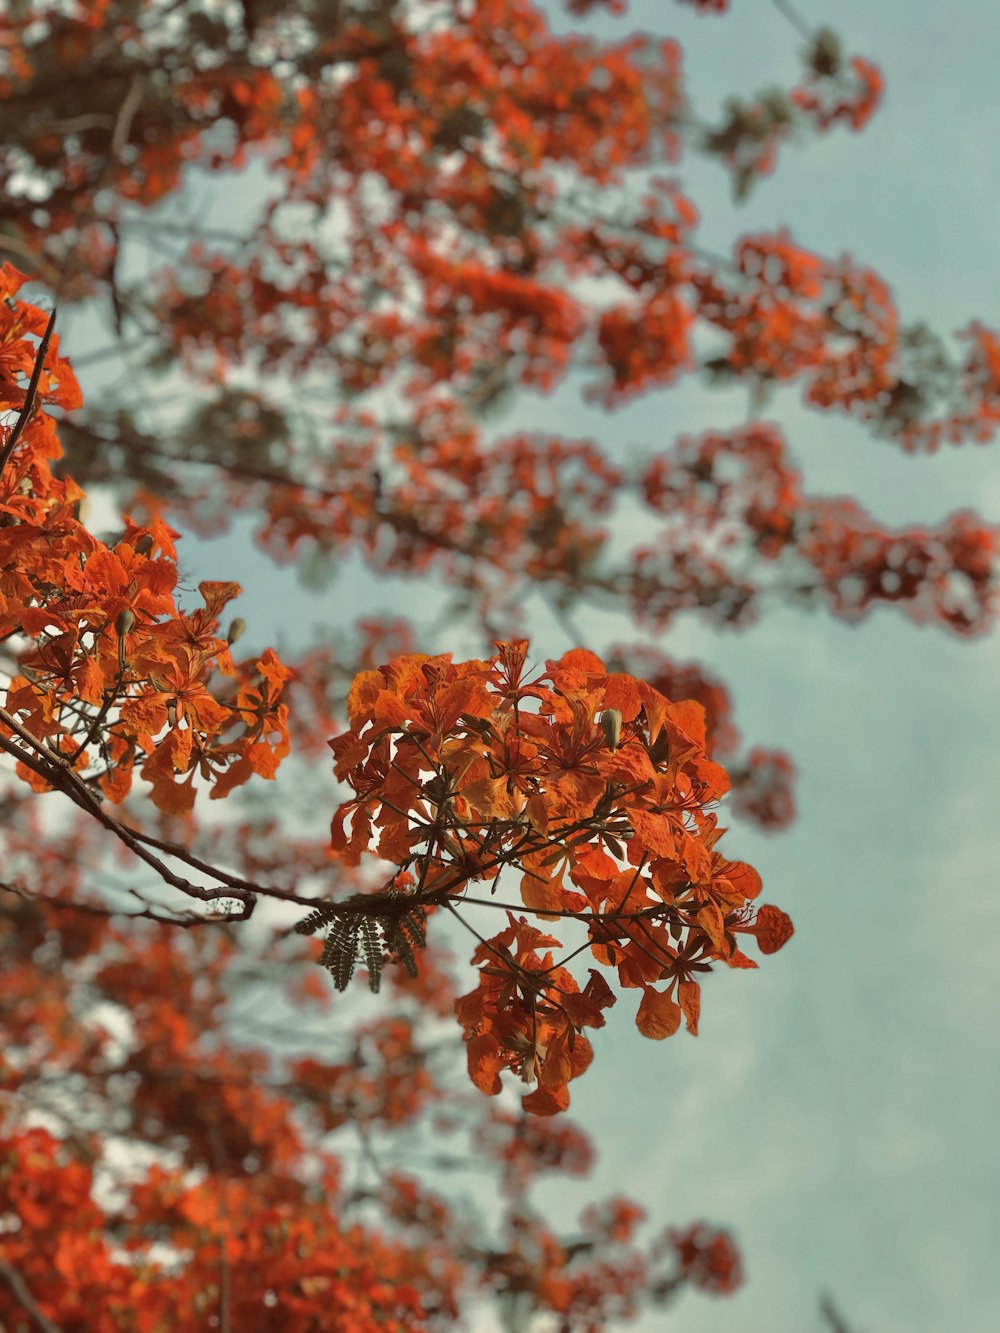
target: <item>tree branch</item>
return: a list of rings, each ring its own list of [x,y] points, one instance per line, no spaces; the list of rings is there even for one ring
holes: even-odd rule
[[[34,1299],[19,1270],[8,1261],[0,1258],[0,1273],[23,1308],[32,1318],[43,1333],[61,1333],[60,1327],[42,1311]]]
[[[37,353],[33,370],[24,403],[6,444],[0,450],[0,473],[1,475],[34,410],[38,386],[43,369],[56,319],[56,309],[53,307]]]

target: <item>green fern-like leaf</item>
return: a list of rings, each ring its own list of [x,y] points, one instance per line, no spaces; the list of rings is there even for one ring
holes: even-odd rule
[[[369,987],[374,994],[379,992],[381,981],[381,976],[384,964],[384,956],[381,937],[376,922],[369,918],[363,918],[361,923],[360,938],[360,949],[369,974]]]
[[[338,906],[334,904],[321,904],[294,927],[295,932],[303,935],[312,934],[318,929],[329,924],[337,919],[340,914]]]
[[[425,947],[426,921],[426,912],[420,908],[414,908],[405,914],[386,923],[384,930],[386,948],[395,961],[401,964],[411,977],[416,977],[418,970],[414,950]]]
[[[359,919],[340,918],[334,922],[327,937],[320,959],[320,964],[329,970],[338,991],[345,991],[353,974],[358,952]]]
[[[343,907],[363,902],[366,895],[354,895],[342,903],[321,903],[295,926],[296,933],[306,935],[327,927],[327,934],[319,963],[329,971],[337,989],[342,992],[347,988],[359,961],[367,968],[371,990],[375,993],[379,991],[385,963],[389,961],[400,963],[411,977],[418,975],[415,951],[424,948],[426,941],[426,911],[417,905],[398,915],[394,912],[373,916],[345,912]]]

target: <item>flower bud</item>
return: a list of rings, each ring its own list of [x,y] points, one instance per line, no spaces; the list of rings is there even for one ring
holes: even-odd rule
[[[602,711],[600,723],[608,748],[614,752],[617,748],[620,740],[622,721],[622,713],[617,709],[609,708]]]
[[[235,617],[231,623],[227,635],[227,643],[231,646],[242,636],[246,628],[246,623],[244,619],[240,617]]]
[[[131,608],[125,608],[118,614],[115,624],[119,637],[122,638],[131,631],[135,623],[135,614]]]

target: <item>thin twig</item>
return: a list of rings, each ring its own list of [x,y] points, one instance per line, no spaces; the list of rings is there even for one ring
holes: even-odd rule
[[[483,899],[463,895],[460,901],[464,904],[490,907],[513,912],[529,912],[542,918],[553,917],[574,919],[584,924],[594,921],[636,921],[649,918],[654,919],[668,911],[668,905],[664,903],[652,903],[648,907],[625,913],[621,908],[613,911],[584,913],[572,910],[540,908],[529,908],[523,903],[514,903],[493,899]]]
[[[487,940],[479,931],[463,918],[450,899],[445,899],[442,905],[456,918],[461,925],[479,941],[480,945],[487,949],[502,962],[504,966],[514,973],[526,979],[530,978],[535,974],[524,968],[514,959]]]
[[[93,741],[106,718],[117,696],[124,678],[124,668],[121,668],[115,681],[113,688],[105,691],[104,699],[100,709],[91,722],[86,734],[72,754],[68,756],[69,762],[74,763],[80,757]]]
[[[0,450],[0,473],[1,475],[34,410],[39,382],[43,369],[56,319],[56,309],[52,308],[46,328],[39,346],[24,403],[6,444]]]
[[[133,76],[127,92],[119,108],[115,122],[111,139],[110,154],[113,161],[117,161],[128,141],[134,119],[141,105],[145,86],[144,74],[136,72]]]
[[[6,251],[18,254],[33,263],[37,263],[39,258],[38,252],[16,235],[4,232],[0,239],[0,251]]]
[[[807,41],[811,41],[813,37],[813,31],[803,17],[799,14],[788,0],[772,0],[775,7]]]
[[[78,902],[45,894],[5,881],[0,881],[0,892],[6,892],[30,902],[38,903],[47,907],[106,918],[123,917],[131,919],[146,919],[163,924],[178,926],[185,929],[201,925],[224,925],[226,920],[171,908],[164,904],[161,911],[155,910],[138,890],[129,887],[127,893],[146,906],[137,911],[128,911],[118,907]]]
[[[73,134],[91,129],[110,128],[113,124],[113,118],[107,113],[82,113],[76,116],[46,121],[39,127],[44,133]]]
[[[0,719],[24,744],[20,747],[7,737],[0,735],[0,748],[23,763],[52,786],[61,791],[118,838],[141,860],[151,867],[166,883],[191,897],[207,902],[226,897],[239,898],[243,909],[242,914],[233,914],[235,919],[247,919],[251,914],[256,901],[253,890],[228,884],[224,887],[201,887],[178,875],[143,845],[140,837],[106,813],[99,801],[63,756],[50,750],[5,709],[0,709]]]
[[[828,1325],[832,1333],[851,1333],[850,1327],[842,1318],[829,1295],[823,1294],[820,1298],[819,1312],[821,1316]]]
[[[61,1333],[59,1326],[46,1315],[37,1304],[18,1269],[6,1260],[0,1259],[0,1274],[5,1280],[24,1310],[33,1318],[42,1333]]]

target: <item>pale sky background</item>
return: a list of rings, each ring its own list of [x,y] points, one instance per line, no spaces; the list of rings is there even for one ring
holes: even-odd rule
[[[854,1333],[990,1333],[1000,1328],[1000,1147],[997,1142],[1000,879],[1000,638],[963,642],[885,611],[852,628],[823,614],[773,613],[748,633],[714,634],[687,620],[661,642],[666,651],[713,667],[733,691],[737,722],[748,741],[787,748],[799,764],[799,818],[790,832],[769,839],[733,821],[728,850],[753,862],[765,878],[764,898],[791,911],[797,935],[756,973],[716,974],[704,986],[702,1036],[646,1043],[632,1027],[633,998],[626,994],[597,1038],[595,1067],[572,1088],[574,1117],[594,1138],[601,1154],[596,1174],[580,1185],[545,1181],[537,1199],[562,1216],[603,1195],[624,1192],[648,1206],[654,1226],[703,1219],[731,1228],[743,1253],[749,1283],[730,1301],[685,1296],[671,1312],[629,1327],[697,1333],[819,1333],[818,1292],[831,1292]],[[884,107],[860,137],[841,131],[783,154],[776,174],[734,211],[723,172],[689,163],[678,174],[703,213],[702,243],[725,248],[742,232],[788,225],[799,242],[833,257],[846,250],[891,282],[905,321],[921,318],[948,332],[975,318],[1000,323],[1000,79],[1000,5],[986,1],[797,0],[808,23],[835,27],[848,50],[876,59],[888,80]],[[909,457],[843,419],[803,412],[794,393],[784,393],[766,411],[787,433],[809,489],[825,495],[851,492],[885,521],[936,523],[955,508],[975,507],[990,521],[1000,518],[998,447],[949,449],[931,458]],[[714,20],[660,0],[639,0],[624,23],[602,20],[594,29],[624,34],[634,25],[680,38],[690,90],[706,113],[726,94],[795,80],[800,40],[768,0],[735,0],[733,15]],[[371,584],[357,570],[318,600],[232,535],[221,542],[186,541],[180,559],[193,577],[238,578],[251,591],[239,605],[256,642],[299,642],[315,622],[347,623],[360,608],[414,616],[414,588]],[[610,416],[585,406],[571,386],[550,399],[523,399],[502,425],[598,436],[608,447],[651,446],[683,433],[742,422],[746,399],[692,387],[644,398]],[[583,612],[576,619],[597,649],[628,632],[624,619]],[[558,628],[540,614],[532,646],[537,659],[570,647]]]

